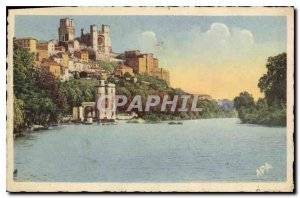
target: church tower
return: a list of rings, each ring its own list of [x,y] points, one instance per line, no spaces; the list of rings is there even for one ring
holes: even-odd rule
[[[91,41],[90,42],[92,47],[95,52],[98,50],[98,37],[97,26],[95,25],[91,25],[90,28],[90,32],[91,38],[90,36]]]
[[[74,20],[69,18],[63,18],[65,19],[60,19],[60,25],[58,29],[59,37],[59,42],[63,42],[74,41],[75,35],[75,33]]]
[[[112,50],[111,49],[110,31],[110,26],[108,25],[102,25],[102,31],[104,39],[104,53],[106,54],[110,54]]]

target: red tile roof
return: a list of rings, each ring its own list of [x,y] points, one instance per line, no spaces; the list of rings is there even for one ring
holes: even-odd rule
[[[37,51],[38,50],[48,50],[48,44],[44,43],[40,43],[36,44]]]
[[[51,59],[43,59],[42,61],[42,65],[50,65],[59,66],[61,65]]]
[[[23,38],[19,38],[14,40],[26,40],[24,39],[33,40],[38,40],[32,37],[25,37]]]

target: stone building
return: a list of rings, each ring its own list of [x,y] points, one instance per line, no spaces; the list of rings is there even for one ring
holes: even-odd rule
[[[59,53],[58,55],[61,59],[62,60],[61,63],[62,66],[68,68],[69,57],[67,53],[63,52]]]
[[[74,71],[79,72],[84,71],[84,64],[82,62],[74,60],[73,65],[74,67],[72,71]]]
[[[86,121],[89,118],[94,118],[96,117],[96,113],[95,102],[83,102],[82,101],[81,106],[77,107],[73,107],[73,120],[78,120],[82,122]]]
[[[61,70],[61,65],[53,60],[51,59],[43,59],[41,64],[41,68],[43,68],[47,70],[51,73],[56,77],[60,77],[61,73],[62,73]]]
[[[95,25],[91,25],[90,28],[90,32],[88,33],[84,33],[84,29],[81,29],[81,35],[79,39],[80,42],[84,44],[88,47],[91,47],[95,52],[99,52],[103,54],[108,55],[112,52],[110,36],[110,26],[108,25],[102,25],[102,29],[98,31],[98,27]]]
[[[69,58],[68,63],[69,72],[71,72],[75,71],[74,62],[75,61],[71,58]]]
[[[68,51],[68,52],[73,53],[76,51],[80,50],[80,45],[78,40],[73,40],[75,41],[69,41],[64,44],[64,45]]]
[[[49,57],[55,54],[55,46],[57,43],[57,41],[55,40],[51,40],[47,42],[48,54]]]
[[[98,25],[90,25],[90,29],[88,33],[84,33],[84,29],[81,29],[81,34],[79,37],[75,37],[75,27],[74,20],[69,18],[64,18],[59,20],[60,22],[58,30],[59,38],[58,46],[64,47],[67,52],[74,53],[77,51],[83,50],[87,50],[89,55],[89,59],[96,60],[102,60],[108,62],[119,61],[115,58],[117,54],[112,52],[111,42],[110,35],[110,25],[102,25],[101,29],[96,26]]]
[[[78,51],[74,52],[74,56],[82,61],[82,62],[87,63],[89,62],[89,54],[87,50],[80,50],[82,51]]]
[[[126,51],[124,56],[126,64],[132,67],[134,73],[147,74],[152,76],[156,76],[161,79],[165,80],[169,86],[170,81],[170,77],[168,71],[158,67],[158,59],[153,56],[153,54],[144,54],[142,53],[138,50],[134,50],[132,51]]]
[[[44,43],[37,43],[36,46],[36,60],[38,61],[42,61],[42,59],[47,58],[54,55],[55,53],[55,45],[56,41],[52,40],[49,41]]]
[[[48,48],[48,44],[46,43],[40,43],[36,44],[36,60],[41,62],[42,60],[47,58],[49,57]]]
[[[73,119],[76,120],[84,121],[88,119],[89,118],[93,118],[101,122],[114,122],[116,118],[116,112],[114,104],[115,94],[115,84],[109,83],[105,83],[105,81],[104,80],[100,80],[99,84],[95,88],[95,103],[94,101],[90,102],[82,102],[80,107],[73,107]],[[101,104],[99,104],[100,100],[98,99],[102,96],[106,96],[110,97],[110,99],[106,99],[104,98],[101,102]],[[100,105],[104,107],[102,109],[98,107]]]
[[[170,78],[169,71],[165,70],[162,68],[157,68],[157,69],[150,71],[150,75],[155,76],[166,81],[167,84],[170,85]]]
[[[122,65],[124,64],[120,65],[119,65],[115,71],[114,74],[115,76],[119,77],[123,76],[125,73],[129,73],[131,76],[134,76],[133,69],[130,67],[126,65]]]
[[[60,19],[60,24],[58,30],[59,37],[59,41],[58,45],[61,46],[62,46],[68,51],[72,53],[77,50],[79,50],[79,41],[75,39],[75,27],[74,20],[69,18],[62,18],[64,19]]]
[[[69,18],[63,18],[65,19],[60,19],[60,25],[58,29],[59,37],[59,43],[62,45],[70,41],[74,41],[75,37],[75,31],[74,20]]]
[[[66,50],[64,46],[55,45],[55,52],[59,53],[60,52],[66,52]]]
[[[116,111],[114,102],[115,96],[115,84],[110,83],[106,84],[104,80],[100,80],[100,81],[99,85],[95,87],[95,98],[97,109],[97,118],[100,120],[110,120],[114,121],[116,118]],[[104,97],[105,96],[109,98],[105,98],[102,100],[98,100],[102,97]]]
[[[37,40],[34,38],[30,37],[26,37],[24,38],[14,39],[14,43],[23,48],[29,51],[29,52],[36,53],[36,48]]]
[[[70,78],[69,69],[66,67],[61,66],[61,70],[60,81],[65,82],[63,81],[68,81]]]
[[[60,78],[61,81],[68,81],[70,77],[69,67],[68,63],[69,65],[69,58],[67,53],[63,52],[58,54],[54,57],[54,62],[56,59],[56,62],[60,64],[61,71]]]

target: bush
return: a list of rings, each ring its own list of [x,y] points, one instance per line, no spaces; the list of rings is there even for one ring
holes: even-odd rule
[[[270,108],[255,109],[257,108],[250,109],[244,108],[239,110],[238,115],[242,122],[244,123],[255,124],[259,124],[269,126],[286,126],[286,110],[284,107],[278,106],[274,106]]]

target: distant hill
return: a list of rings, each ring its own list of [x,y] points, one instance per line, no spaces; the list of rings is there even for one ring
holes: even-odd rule
[[[220,108],[225,111],[233,110],[234,108],[234,102],[227,99],[222,99],[224,100],[219,100],[217,101]]]

